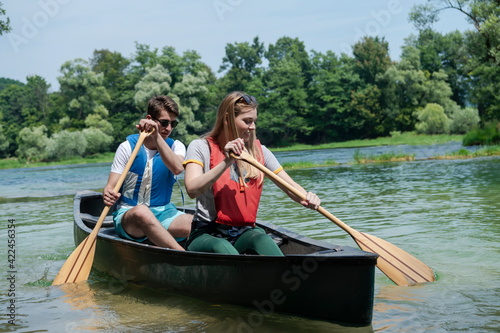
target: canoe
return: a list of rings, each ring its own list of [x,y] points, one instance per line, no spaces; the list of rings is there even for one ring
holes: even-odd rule
[[[166,292],[197,298],[211,303],[240,305],[252,308],[257,314],[266,315],[278,312],[355,326],[365,326],[371,324],[373,311],[375,266],[378,255],[347,246],[340,246],[312,239],[267,222],[258,221],[258,225],[270,235],[283,251],[285,257],[250,255],[232,255],[172,250],[149,244],[143,244],[119,238],[115,233],[111,216],[107,216],[97,236],[93,268],[124,281]],[[102,195],[96,192],[81,191],[74,198],[74,238],[77,246],[91,233],[103,208]]]

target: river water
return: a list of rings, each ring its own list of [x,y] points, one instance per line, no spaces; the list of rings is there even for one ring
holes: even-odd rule
[[[72,231],[73,194],[81,190],[101,190],[107,179],[110,164],[103,164],[0,170],[0,265],[2,272],[0,283],[0,332],[259,332],[500,332],[500,158],[483,158],[452,160],[428,160],[424,159],[460,149],[458,142],[441,145],[360,148],[360,152],[369,155],[391,152],[416,154],[417,161],[412,162],[348,165],[356,149],[334,149],[276,154],[280,162],[334,160],[343,164],[335,167],[294,170],[289,172],[296,181],[322,198],[322,206],[353,228],[381,238],[409,252],[434,269],[439,277],[436,282],[410,287],[395,286],[381,271],[376,271],[373,324],[367,327],[346,327],[336,324],[281,314],[271,314],[251,330],[241,328],[241,323],[254,309],[218,304],[210,304],[193,299],[154,291],[118,281],[98,272],[92,272],[88,283],[52,287],[51,282],[74,247]],[[351,237],[319,213],[305,209],[293,202],[271,183],[266,182],[258,217],[313,238],[341,245],[357,246]],[[176,188],[173,201],[180,206],[183,202],[180,190]],[[185,205],[193,204],[186,196]]]

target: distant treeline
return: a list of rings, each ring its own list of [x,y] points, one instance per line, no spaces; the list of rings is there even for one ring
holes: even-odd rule
[[[429,6],[415,7],[410,18],[418,29],[418,34],[407,37],[399,62],[389,58],[389,45],[383,38],[365,37],[352,46],[352,55],[307,51],[304,43],[296,38],[283,37],[266,47],[256,36],[252,42],[227,44],[218,77],[201,59],[198,53],[192,50],[179,54],[170,45],[160,49],[136,42],[136,52],[130,57],[104,49],[95,50],[91,58],[70,60],[61,65],[58,91],[50,92],[50,86],[44,78],[36,75],[27,77],[25,84],[8,78],[0,78],[0,158],[14,156],[27,161],[57,160],[72,156],[83,156],[112,150],[129,134],[135,132],[134,124],[144,115],[147,101],[152,95],[165,94],[174,98],[180,105],[180,123],[172,136],[187,143],[211,128],[219,102],[229,91],[240,90],[255,96],[259,102],[258,135],[266,145],[274,147],[300,143],[311,144],[386,136],[400,132],[415,131],[428,134],[447,133],[462,134],[486,125],[499,138],[497,125],[500,118],[500,32],[498,19],[500,12],[498,1],[466,1],[475,29],[464,33],[456,31],[443,35],[433,30]]]

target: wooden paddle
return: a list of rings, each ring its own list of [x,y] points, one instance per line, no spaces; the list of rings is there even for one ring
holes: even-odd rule
[[[107,205],[103,210],[98,221],[93,230],[73,252],[68,258],[56,276],[52,284],[53,285],[60,285],[66,283],[75,283],[87,280],[91,270],[94,258],[96,243],[96,238],[104,220],[111,208]],[[131,154],[129,159],[118,181],[114,188],[115,193],[119,191],[136,156],[143,143],[144,139],[153,132],[140,132],[138,140],[134,149]]]
[[[350,235],[362,250],[378,254],[377,267],[388,277],[398,285],[405,286],[428,282],[435,281],[435,275],[432,269],[418,259],[401,249],[388,242],[374,236],[360,232],[350,227],[323,208],[319,206],[318,211],[345,231]],[[305,195],[278,176],[264,166],[246,152],[244,152],[240,155],[231,154],[232,157],[242,160],[254,166],[263,172],[270,178],[281,185],[301,199],[305,199]]]

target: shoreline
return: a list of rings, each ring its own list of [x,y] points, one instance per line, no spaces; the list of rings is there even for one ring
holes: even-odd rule
[[[409,132],[388,137],[366,140],[354,140],[350,141],[316,145],[304,145],[300,144],[284,148],[269,148],[273,152],[300,151],[324,149],[351,148],[358,148],[378,146],[419,145],[427,145],[440,144],[455,141],[460,142],[463,136],[459,135],[419,135]],[[108,152],[89,157],[77,157],[61,161],[24,163],[19,161],[15,158],[0,159],[0,170],[7,169],[46,167],[68,165],[75,165],[105,163],[112,163],[114,152]],[[347,164],[347,165],[356,164],[374,163],[402,161],[416,161],[416,159],[410,156],[398,156],[397,158],[377,159],[372,156],[364,156],[366,160],[362,162],[336,163],[332,161],[326,164],[315,164],[301,162],[291,163],[285,168],[296,168],[323,167]],[[479,156],[474,153],[469,152],[466,147],[457,152],[452,152],[444,156],[436,156],[428,158],[425,160],[438,159],[459,159],[500,155],[500,146],[493,146],[493,150],[485,154]],[[299,164],[295,167],[293,164]]]

